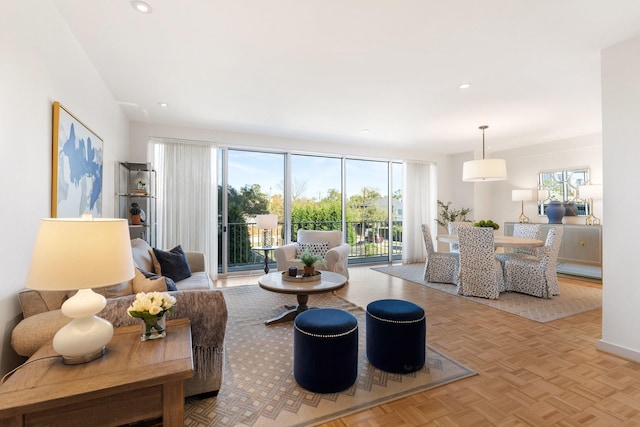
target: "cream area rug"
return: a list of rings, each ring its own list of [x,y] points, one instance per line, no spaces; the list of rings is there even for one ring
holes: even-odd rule
[[[253,285],[223,289],[228,308],[229,316],[225,340],[225,365],[222,386],[217,397],[205,399],[188,398],[185,407],[185,426],[311,426],[412,394],[475,375],[473,371],[427,345],[426,352],[427,362],[421,371],[404,375],[387,373],[370,366],[366,359],[365,342],[365,314],[364,310],[332,294],[310,295],[309,306],[340,308],[350,312],[358,319],[359,335],[359,351],[358,378],[352,387],[339,393],[323,394],[309,392],[297,385],[292,373],[293,351],[293,322],[265,326],[264,321],[275,316],[284,310],[284,304],[295,304],[295,296],[272,293]]]
[[[545,299],[514,292],[507,292],[500,294],[499,300],[492,300],[483,298],[462,296],[458,295],[456,285],[451,284],[433,283],[424,281],[424,263],[419,263],[396,266],[371,268],[376,271],[394,276],[454,295],[535,321],[544,323],[602,307],[602,289],[588,287],[559,282],[560,294],[550,299]]]

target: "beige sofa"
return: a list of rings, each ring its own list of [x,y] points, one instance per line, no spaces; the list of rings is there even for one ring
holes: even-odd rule
[[[205,269],[204,254],[197,252],[185,252],[192,276],[174,283],[178,290],[170,293],[178,299],[174,311],[167,319],[186,317],[190,319],[192,332],[192,342],[195,374],[193,378],[185,381],[185,396],[216,394],[221,385],[223,364],[223,347],[227,318],[227,307],[222,292],[212,289],[212,283]],[[70,295],[64,291],[49,291],[23,290],[18,294],[24,317],[13,330],[11,340],[12,347],[21,356],[29,357],[46,342],[52,338],[59,329],[70,321],[60,310],[62,304]],[[139,324],[139,320],[128,316],[127,309],[135,298],[134,289],[146,286],[153,282],[153,287],[157,286],[161,279],[146,279],[138,273],[136,278],[118,285],[94,290],[103,294],[107,299],[107,306],[97,315],[108,320],[116,327]],[[132,250],[135,265],[146,272],[155,272],[151,248],[143,239],[133,239]]]

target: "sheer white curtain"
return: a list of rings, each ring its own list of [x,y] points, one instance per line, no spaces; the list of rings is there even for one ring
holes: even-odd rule
[[[171,139],[154,139],[149,141],[149,152],[152,163],[156,169],[158,178],[157,194],[158,200],[157,225],[158,235],[157,244],[159,248],[170,249],[179,244],[186,250],[205,252],[207,269],[214,280],[217,275],[217,176],[216,172],[217,158],[217,146],[210,143]]]
[[[426,254],[424,242],[420,227],[423,223],[429,225],[434,237],[437,233],[434,227],[436,223],[437,201],[435,200],[436,188],[436,165],[427,163],[404,162],[403,166],[404,174],[403,219],[403,245],[402,258],[403,264],[422,262],[426,261]]]

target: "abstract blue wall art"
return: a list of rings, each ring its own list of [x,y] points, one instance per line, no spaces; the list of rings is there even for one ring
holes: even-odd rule
[[[52,195],[51,216],[61,218],[77,218],[89,212],[94,217],[102,217],[103,150],[103,141],[79,120],[56,101],[53,105]]]

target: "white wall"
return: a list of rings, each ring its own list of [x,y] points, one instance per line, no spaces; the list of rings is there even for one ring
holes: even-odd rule
[[[50,216],[51,157],[52,143],[52,102],[58,100],[104,140],[103,216],[113,216],[114,196],[114,159],[128,157],[128,123],[111,94],[53,6],[49,1],[3,0],[0,16],[0,146],[0,180],[3,190],[0,214],[0,270],[3,274],[0,289],[0,373],[4,373],[16,365],[19,359],[10,347],[10,334],[21,313],[17,296],[18,291],[23,288],[40,219]]]
[[[604,209],[607,219],[603,234],[604,276],[606,282],[603,288],[603,320],[602,337],[598,348],[640,362],[640,285],[638,281],[638,269],[640,232],[635,222],[635,214],[640,208],[640,200],[637,189],[638,158],[640,158],[640,146],[638,142],[638,125],[640,121],[640,83],[638,79],[640,72],[640,38],[636,38],[602,51],[603,142],[603,155],[606,203]]]
[[[218,130],[137,123],[130,124],[131,155],[134,161],[146,161],[147,140],[151,137],[161,137],[210,142],[226,147],[230,146],[257,149],[283,150],[298,152],[336,155],[357,156],[374,159],[431,161],[446,164],[449,156],[426,152],[418,147],[414,150],[404,150],[391,146],[386,149],[375,148],[375,152],[365,144],[357,146],[328,142],[318,142],[296,139],[253,134],[230,132]]]

